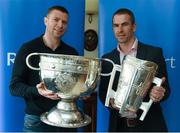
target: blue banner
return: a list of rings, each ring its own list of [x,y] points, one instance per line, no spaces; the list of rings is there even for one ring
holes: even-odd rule
[[[166,59],[169,80],[171,91],[170,97],[166,101],[161,104],[163,108],[163,112],[168,126],[169,131],[180,131],[180,126],[178,126],[180,115],[180,107],[178,103],[180,99],[179,95],[180,91],[178,84],[180,81],[177,74],[180,73],[178,67],[180,64],[178,57],[178,50],[180,49],[179,42],[178,37],[179,39],[180,30],[179,23],[180,19],[178,15],[180,11],[180,1],[176,0],[148,0],[150,1],[144,0],[145,1],[139,0],[134,1],[130,0],[99,0],[99,42],[100,46],[99,51],[99,58],[105,53],[109,52],[116,47],[117,43],[114,37],[114,34],[112,30],[112,16],[115,11],[120,8],[128,8],[134,12],[136,18],[137,28],[136,37],[142,42],[163,48],[164,55]],[[103,106],[99,100],[98,103],[98,108],[97,127],[97,131],[108,131],[108,110]]]
[[[0,132],[22,131],[24,112],[24,103],[22,98],[14,97],[10,95],[9,88],[9,80],[10,82],[12,68],[16,53],[23,43],[34,38],[43,34],[45,30],[44,21],[44,16],[46,15],[48,7],[55,5],[60,5],[65,7],[69,12],[69,19],[68,28],[64,36],[63,35],[63,40],[67,43],[72,45],[79,53],[81,55],[83,54],[84,46],[84,26],[85,4],[85,0],[78,0],[78,2],[71,0],[1,0],[0,3],[0,63],[0,71],[1,75],[0,80],[0,104],[1,108],[0,113]]]

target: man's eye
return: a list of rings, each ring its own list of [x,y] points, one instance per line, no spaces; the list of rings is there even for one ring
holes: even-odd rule
[[[57,19],[52,19],[57,22],[59,20]]]
[[[66,21],[62,21],[63,24],[67,24],[67,22]]]
[[[126,26],[130,25],[128,24],[130,23],[124,23],[121,25]]]
[[[118,25],[117,24],[113,24],[113,27],[118,27]]]

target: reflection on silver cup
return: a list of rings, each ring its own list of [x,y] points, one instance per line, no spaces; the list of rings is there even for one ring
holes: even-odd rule
[[[144,111],[141,117],[140,116],[140,120],[144,120],[144,118],[146,115],[152,103],[152,99],[147,103],[143,102],[143,99],[146,95],[152,83],[154,83],[160,86],[161,84],[161,79],[155,77],[156,71],[158,67],[154,62],[138,59],[134,57],[127,55],[125,59],[122,64],[122,66],[115,64],[114,65],[111,76],[110,81],[111,82],[115,81],[114,80],[114,76],[113,75],[117,72],[115,71],[119,71],[121,72],[118,83],[117,90],[115,93],[112,89],[111,83],[109,83],[108,90],[106,97],[106,99],[105,106],[109,106],[109,102],[110,98],[115,98],[114,102],[116,106],[120,109],[119,112],[122,116],[126,116],[129,111],[132,112],[136,113],[138,109],[142,109]]]
[[[47,89],[51,90],[59,95],[61,98],[56,107],[52,108],[49,112],[45,112],[45,113],[41,115],[41,120],[46,123],[50,125],[61,127],[71,128],[75,128],[84,126],[88,125],[91,121],[91,118],[78,109],[77,105],[76,104],[76,99],[80,97],[81,96],[87,95],[93,92],[95,89],[97,85],[99,78],[100,78],[101,64],[98,59],[92,58],[88,58],[79,56],[69,55],[56,54],[38,53],[32,53],[27,56],[26,61],[26,65],[27,63],[28,67],[34,70],[39,70],[40,72],[40,77],[43,82],[44,82]],[[40,59],[39,68],[36,68],[30,65],[30,57],[33,56],[40,56]]]

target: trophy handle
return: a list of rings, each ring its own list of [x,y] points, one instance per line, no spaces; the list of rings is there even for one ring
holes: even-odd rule
[[[107,92],[106,96],[105,105],[105,106],[109,107],[109,102],[110,98],[114,98],[116,92],[112,89],[113,84],[115,76],[116,71],[119,71],[120,72],[122,68],[121,65],[118,65],[113,63],[113,69],[111,73],[110,72],[110,76],[111,74],[110,79]]]
[[[115,97],[115,93],[116,93],[112,88],[115,76],[116,71],[119,71],[120,72],[122,68],[121,65],[115,64],[112,60],[105,58],[101,59],[103,60],[111,63],[113,67],[112,72],[108,73],[102,73],[99,75],[104,76],[110,76],[110,80],[108,86],[106,97],[105,104],[106,107],[109,107],[109,102],[110,98],[114,98]]]
[[[100,60],[106,61],[112,64],[113,68],[114,68],[115,65],[113,61],[107,58],[103,58]],[[108,72],[110,73],[100,73],[101,76],[111,76],[112,72]],[[112,69],[112,71],[113,71],[113,70]]]
[[[40,68],[37,68],[30,65],[29,60],[31,56],[41,55],[39,54],[41,53],[33,53],[29,54],[26,58],[26,62],[27,66],[33,70],[40,70]]]
[[[92,60],[94,59],[90,60],[89,61],[89,66],[88,71],[84,85],[85,87],[88,91],[81,93],[81,96],[88,95],[92,93],[96,87],[97,84],[96,84],[99,79],[100,72],[101,68],[100,70],[99,65],[97,68],[96,60]],[[95,70],[96,69],[98,70]],[[89,89],[90,88],[92,89]]]
[[[151,100],[150,98],[149,102],[142,102],[141,106],[140,107],[141,110],[142,108],[143,112],[140,118],[138,119],[142,121],[143,121],[145,117],[147,114],[147,113],[149,110],[153,102],[152,98]],[[153,84],[154,82],[157,86],[161,86],[162,82],[162,79],[155,77],[153,81]]]

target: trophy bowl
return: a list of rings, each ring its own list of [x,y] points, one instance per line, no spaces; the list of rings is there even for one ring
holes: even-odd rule
[[[91,118],[80,110],[76,104],[76,100],[80,97],[91,94],[95,89],[97,85],[99,78],[100,78],[101,64],[98,59],[94,58],[88,58],[80,56],[70,55],[57,54],[37,53],[32,53],[27,56],[26,61],[27,66],[32,69],[40,71],[40,76],[41,80],[45,85],[47,89],[52,91],[57,94],[61,99],[56,106],[52,108],[49,112],[46,112],[41,115],[41,120],[45,123],[53,126],[71,128],[75,128],[82,127],[87,125],[91,122]],[[30,65],[29,61],[31,56],[40,56],[39,68],[34,67]]]

